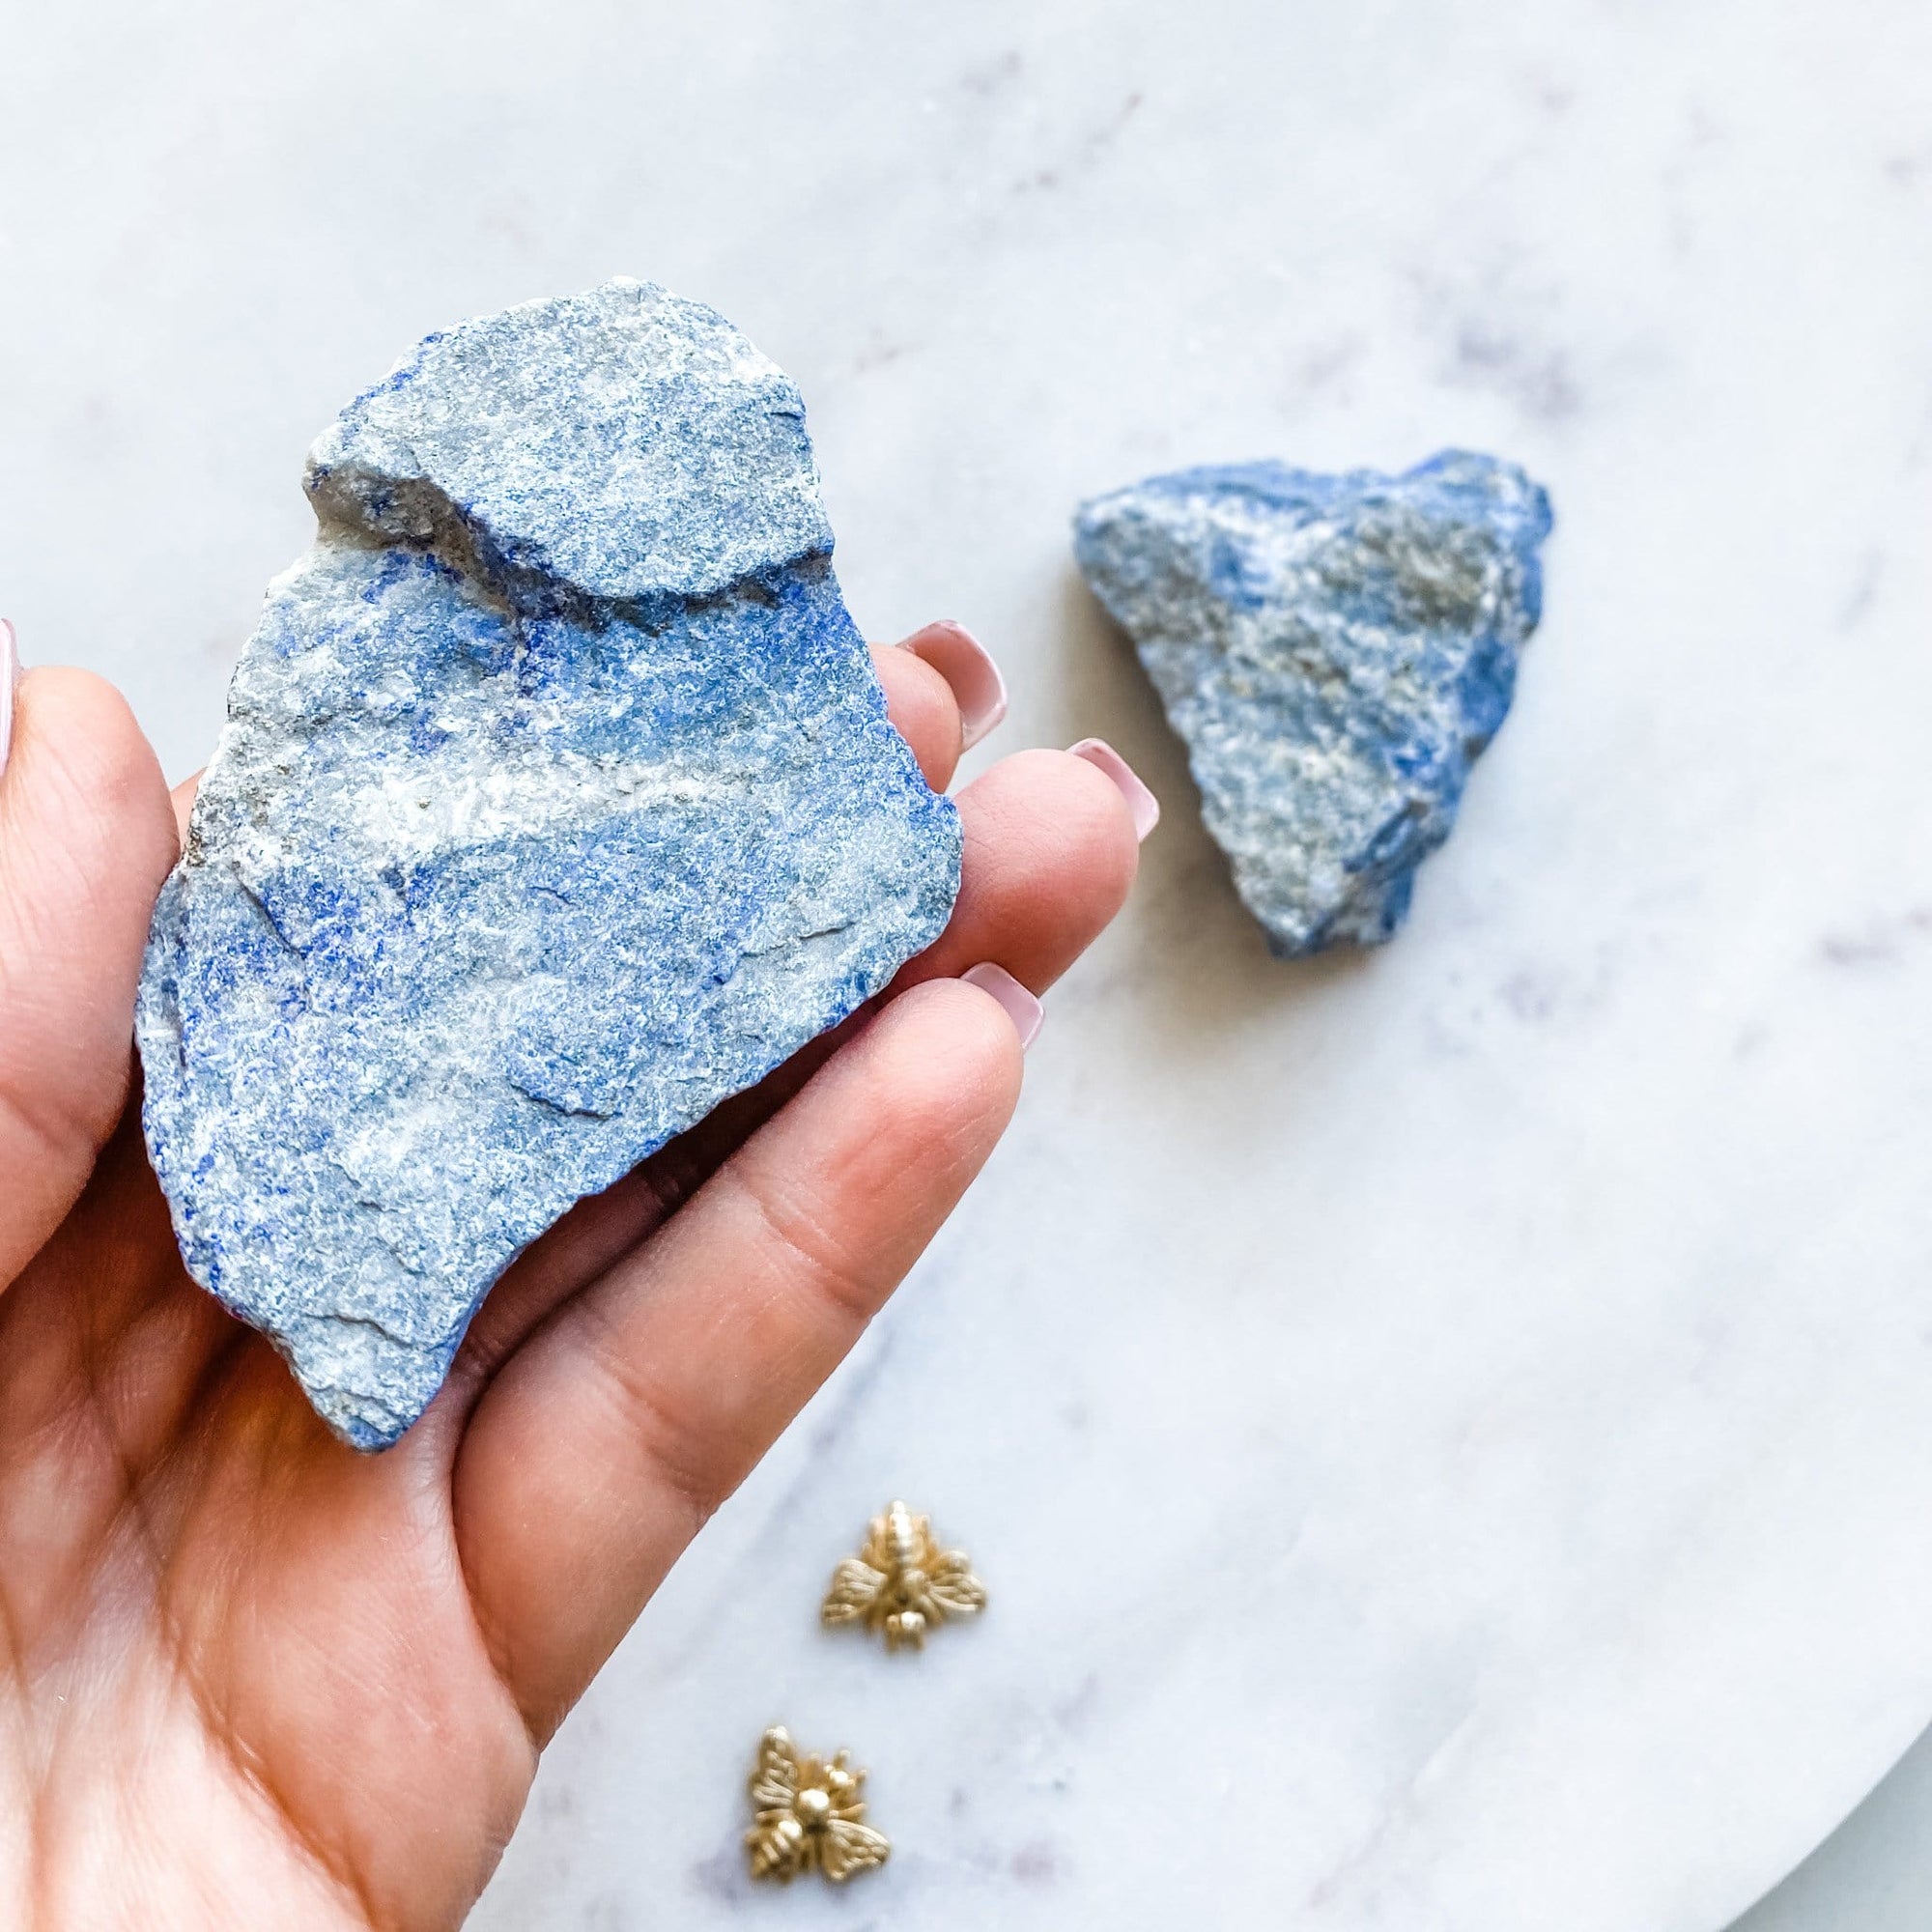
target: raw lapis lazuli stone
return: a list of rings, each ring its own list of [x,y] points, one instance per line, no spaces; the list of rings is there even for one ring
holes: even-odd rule
[[[578,297],[533,303],[433,336],[342,414],[312,450],[305,482],[321,526],[315,547],[275,583],[231,684],[228,721],[200,789],[185,849],[156,906],[138,1007],[148,1141],[191,1274],[280,1348],[320,1414],[358,1447],[392,1442],[435,1395],[477,1304],[514,1255],[557,1217],[851,1012],[944,927],[958,887],[960,827],[891,725],[866,646],[841,603],[797,389],[718,314],[649,285],[621,280]]]
[[[1416,867],[1449,836],[1470,769],[1511,706],[1520,650],[1538,622],[1541,600],[1540,546],[1552,524],[1547,495],[1517,467],[1483,455],[1449,451],[1401,475],[1311,473],[1274,463],[1197,469],[1152,478],[1085,503],[1075,519],[1075,554],[1092,589],[1132,639],[1189,753],[1209,832],[1231,858],[1236,888],[1281,955],[1308,954],[1342,940],[1371,946],[1390,939],[1408,910]]]

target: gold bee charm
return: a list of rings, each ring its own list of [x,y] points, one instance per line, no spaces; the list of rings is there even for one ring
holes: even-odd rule
[[[931,1534],[928,1517],[912,1514],[903,1502],[895,1500],[884,1516],[872,1519],[862,1553],[839,1564],[821,1608],[821,1620],[827,1627],[862,1622],[867,1630],[883,1633],[888,1649],[923,1648],[927,1633],[949,1619],[975,1615],[985,1605],[986,1592],[963,1551],[939,1549]]]
[[[842,1749],[828,1763],[814,1756],[800,1756],[786,1728],[776,1726],[765,1732],[749,1787],[755,1819],[745,1836],[752,1877],[787,1883],[799,1873],[818,1869],[835,1884],[885,1862],[891,1853],[888,1838],[863,1822],[866,1808],[861,1793],[867,1772],[851,1769]]]

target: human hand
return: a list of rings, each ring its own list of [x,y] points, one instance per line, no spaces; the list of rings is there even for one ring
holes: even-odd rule
[[[1096,763],[1052,751],[1009,756],[963,790],[964,883],[951,925],[877,1005],[571,1213],[520,1259],[484,1303],[440,1398],[394,1450],[363,1458],[328,1435],[266,1340],[234,1321],[185,1274],[129,1097],[131,1009],[151,905],[178,848],[176,821],[156,761],[113,688],[82,672],[39,669],[19,684],[12,755],[0,780],[0,1922],[29,1928],[440,1928],[460,1922],[515,1828],[542,1747],[690,1540],[848,1350],[958,1200],[1006,1125],[1020,1088],[1021,1039],[1000,1004],[954,975],[988,960],[1042,992],[1114,916],[1135,873],[1135,812]],[[875,652],[893,716],[935,786],[950,782],[962,736],[953,690],[920,655]]]

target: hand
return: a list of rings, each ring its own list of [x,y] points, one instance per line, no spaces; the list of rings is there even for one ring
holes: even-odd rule
[[[1021,1042],[996,1000],[952,976],[989,959],[1041,992],[1114,916],[1135,872],[1136,828],[1122,794],[1094,764],[1059,752],[1012,755],[963,790],[964,883],[951,926],[878,1005],[572,1213],[512,1267],[481,1310],[441,1396],[396,1449],[365,1459],[328,1435],[266,1341],[232,1320],[184,1273],[129,1096],[131,1009],[150,907],[177,850],[176,821],[156,762],[117,693],[85,673],[43,669],[20,683],[12,757],[0,781],[0,1923],[26,1928],[431,1928],[456,1925],[486,1882],[520,1813],[542,1747],[695,1533],[851,1346],[949,1213],[1003,1131],[1021,1085]],[[960,709],[933,668],[895,648],[875,654],[895,720],[933,784],[949,782],[960,749]]]

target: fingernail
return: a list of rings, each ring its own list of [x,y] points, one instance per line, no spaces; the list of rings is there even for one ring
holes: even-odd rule
[[[8,762],[11,745],[14,694],[18,672],[17,647],[14,628],[8,620],[0,617],[0,775],[4,775]]]
[[[1160,809],[1157,799],[1122,756],[1107,743],[1097,738],[1087,738],[1069,747],[1070,753],[1092,763],[1115,783],[1128,805],[1139,840],[1144,841],[1159,822]]]
[[[970,968],[959,976],[962,980],[987,993],[1004,1009],[1016,1030],[1023,1050],[1031,1046],[1043,1025],[1043,1009],[1039,1001],[1012,976],[994,963],[984,962]]]
[[[963,626],[948,619],[926,625],[903,640],[901,646],[936,669],[952,690],[962,717],[962,751],[970,749],[986,736],[1006,716],[1009,699],[1005,681],[991,655]]]

